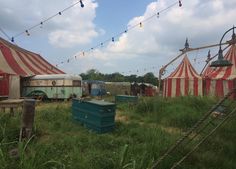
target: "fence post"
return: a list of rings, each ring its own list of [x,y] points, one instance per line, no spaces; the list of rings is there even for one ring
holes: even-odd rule
[[[35,109],[35,105],[36,101],[33,99],[25,99],[23,105],[23,111],[21,119],[21,125],[20,136],[19,140],[21,141],[22,138],[27,138],[28,140],[31,136],[34,122]]]

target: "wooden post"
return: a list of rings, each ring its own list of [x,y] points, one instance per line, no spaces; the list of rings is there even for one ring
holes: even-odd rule
[[[37,102],[33,99],[25,99],[23,105],[23,111],[21,121],[21,125],[20,136],[19,140],[21,141],[22,138],[27,138],[28,140],[31,136],[33,127],[34,120],[35,108],[35,104]]]

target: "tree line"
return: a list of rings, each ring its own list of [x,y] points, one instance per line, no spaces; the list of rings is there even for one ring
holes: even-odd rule
[[[158,78],[154,76],[155,75],[151,72],[149,72],[145,74],[142,76],[138,76],[134,74],[125,76],[126,75],[123,75],[118,72],[117,72],[110,74],[104,74],[95,69],[90,69],[85,73],[81,73],[80,76],[81,76],[83,80],[99,80],[109,82],[129,82],[146,83],[150,83],[154,85],[158,85]]]

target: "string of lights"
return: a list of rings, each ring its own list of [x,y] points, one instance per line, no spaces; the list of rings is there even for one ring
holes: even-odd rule
[[[57,67],[64,64],[64,63],[68,63],[71,61],[69,60],[75,59],[80,56],[85,56],[85,54],[90,52],[99,47],[103,46],[107,43],[112,42],[110,41],[115,42],[115,38],[116,40],[118,36],[119,38],[122,34],[127,33],[133,29],[137,27],[143,27],[143,23],[147,22],[155,17],[159,18],[161,13],[163,13],[168,10],[177,5],[177,3],[179,7],[182,7],[182,3],[181,0],[178,0],[178,1],[171,4],[165,8],[146,18],[142,20],[142,21],[135,24],[122,31],[107,39],[99,43],[92,47],[85,50],[80,51],[79,54],[80,55],[75,55],[70,57],[63,61],[59,62],[56,66]]]
[[[80,0],[67,7],[55,14],[47,18],[32,26],[28,28],[23,31],[16,34],[10,38],[9,36],[8,39],[12,42],[14,42],[16,38],[24,34],[27,34],[25,35],[30,36],[30,31],[38,27],[42,27],[44,23],[45,23],[57,16],[60,15],[71,8],[77,5],[78,4],[80,4],[81,8],[83,8],[85,6],[82,0]]]
[[[5,35],[8,40],[11,40],[10,36],[0,27],[0,31],[1,31],[3,35]]]

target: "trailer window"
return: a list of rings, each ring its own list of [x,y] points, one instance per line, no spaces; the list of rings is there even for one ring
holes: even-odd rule
[[[81,81],[79,80],[73,80],[73,86],[81,87]]]

